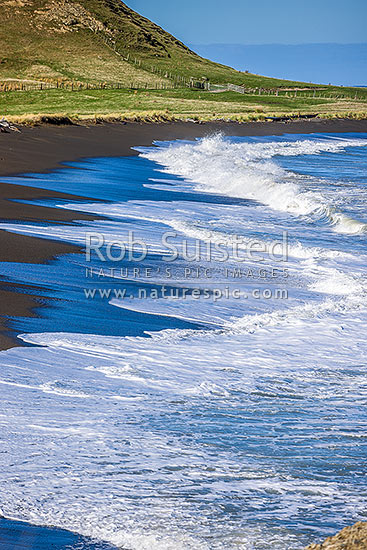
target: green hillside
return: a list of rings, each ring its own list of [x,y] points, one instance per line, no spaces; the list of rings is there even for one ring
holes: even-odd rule
[[[204,77],[215,83],[230,83],[250,86],[272,87],[296,83],[243,73],[200,57],[178,40],[155,24],[133,11],[120,0],[2,0],[0,27],[0,79],[51,79],[64,78],[82,81],[95,81],[118,82],[125,84],[144,82],[148,84],[170,80],[176,76],[200,79]]]
[[[252,113],[274,114],[295,112],[345,113],[367,111],[367,91],[348,88],[327,87],[270,78],[237,71],[232,68],[203,59],[162,28],[136,13],[120,0],[1,0],[0,15],[0,115],[53,114],[62,112],[71,116],[89,117],[114,113],[122,117],[126,113],[165,113],[172,117],[197,116],[206,118],[247,116]],[[209,82],[213,85],[229,83],[246,87],[246,95],[229,91],[221,93],[190,89],[190,83]],[[50,87],[59,89],[34,91],[38,87]]]

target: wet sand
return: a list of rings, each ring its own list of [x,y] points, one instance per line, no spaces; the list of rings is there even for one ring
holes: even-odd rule
[[[15,220],[20,220],[28,222],[46,221],[50,223],[65,222],[72,222],[75,218],[75,212],[65,210],[18,203],[12,200],[26,200],[52,198],[69,199],[75,200],[75,196],[61,193],[49,192],[44,190],[2,183],[0,179],[0,221]],[[57,241],[36,238],[4,231],[0,231],[0,262],[44,263],[56,256],[80,250],[78,247]],[[6,321],[8,316],[33,316],[33,307],[40,307],[37,297],[28,295],[29,286],[17,284],[9,284],[0,277],[0,350],[10,348],[20,344],[15,335],[8,330]],[[77,219],[92,220],[97,218],[79,213]]]
[[[80,198],[72,195],[17,185],[2,183],[1,176],[7,176],[30,172],[36,173],[48,171],[60,167],[60,163],[74,161],[89,157],[118,156],[137,155],[131,148],[135,145],[150,145],[155,140],[192,139],[219,132],[228,135],[246,136],[279,135],[286,133],[300,133],[367,132],[367,120],[304,120],[284,123],[278,122],[261,122],[241,124],[233,123],[177,123],[155,124],[123,123],[55,127],[50,125],[34,127],[22,127],[20,132],[0,133],[0,221],[13,220],[56,223],[61,222],[72,222],[77,214],[71,211],[12,202],[16,200],[25,200],[55,198],[73,200]],[[59,242],[14,234],[0,230],[0,261],[35,263],[44,263],[56,256],[80,250],[78,247]],[[7,327],[7,316],[27,316],[34,315],[32,309],[40,306],[36,296],[27,295],[27,287],[14,282],[10,285],[0,278],[0,349],[6,349],[21,344]],[[78,213],[78,219],[89,220],[97,218]]]
[[[83,157],[122,156],[138,154],[130,148],[135,145],[149,145],[155,140],[192,139],[214,133],[221,132],[227,135],[246,136],[279,135],[286,133],[345,132],[367,132],[367,120],[324,120],[312,119],[287,122],[221,123],[170,123],[150,124],[128,123],[62,126],[45,125],[36,127],[22,127],[20,132],[0,133],[0,176],[11,175],[28,172],[44,172],[57,167],[60,162],[78,160]]]
[[[1,183],[1,176],[12,175],[28,172],[46,172],[58,167],[63,162],[79,160],[84,157],[120,156],[137,154],[130,148],[135,145],[150,145],[153,140],[166,140],[182,138],[191,139],[220,131],[228,135],[278,135],[286,133],[341,132],[367,132],[367,121],[307,121],[286,123],[220,124],[162,124],[158,125],[122,124],[106,124],[87,127],[83,126],[22,128],[20,133],[0,134],[0,220],[14,220],[56,223],[72,222],[76,216],[75,212],[59,209],[16,203],[11,200],[25,200],[54,198],[72,200],[79,198],[71,195],[16,185]],[[0,550],[17,549],[40,550],[52,548],[59,550],[80,545],[91,550],[113,550],[108,544],[88,541],[70,532],[51,528],[44,528],[0,518]],[[7,317],[35,316],[34,308],[41,308],[45,301],[44,290],[34,286],[21,284],[0,277],[0,350],[22,345],[16,336],[7,326]],[[56,256],[80,250],[78,247],[56,241],[41,239],[0,231],[0,262],[44,263]],[[78,219],[88,220],[97,218],[77,213]]]

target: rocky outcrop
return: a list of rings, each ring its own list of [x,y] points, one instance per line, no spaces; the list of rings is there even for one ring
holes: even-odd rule
[[[88,29],[95,33],[102,32],[112,36],[112,31],[105,26],[102,22],[97,19],[79,3],[66,0],[57,1],[51,0],[43,9],[35,12],[40,22],[54,22],[53,31],[66,32],[72,32],[84,28]]]
[[[322,544],[311,544],[304,550],[367,550],[367,522],[356,522],[353,526],[347,527],[342,530],[337,534],[331,537],[328,537]]]
[[[6,133],[10,131],[15,131],[19,132],[20,130],[10,122],[9,122],[4,118],[3,117],[0,121],[0,132],[2,132]]]

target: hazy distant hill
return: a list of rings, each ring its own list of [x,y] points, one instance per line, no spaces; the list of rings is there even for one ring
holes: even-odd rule
[[[367,44],[315,44],[293,45],[247,45],[225,44],[211,44],[209,45],[189,45],[198,53],[215,61],[232,66],[239,70],[247,70],[279,78],[286,77],[293,80],[309,81],[327,84],[350,86],[367,85]]]

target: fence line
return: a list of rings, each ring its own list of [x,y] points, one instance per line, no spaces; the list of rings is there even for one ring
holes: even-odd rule
[[[192,78],[189,80],[182,78],[181,80],[150,83],[141,81],[135,82],[133,81],[128,84],[117,82],[107,82],[89,83],[77,81],[41,81],[32,83],[15,81],[3,82],[0,81],[0,92],[19,91],[36,91],[52,89],[63,89],[71,91],[90,90],[111,90],[126,89],[137,90],[141,89],[152,90],[164,90],[182,88],[188,87],[216,93],[228,91],[233,91],[241,94],[262,96],[266,95],[291,99],[295,98],[334,99],[348,99],[361,100],[366,99],[365,94],[346,95],[336,91],[331,93],[320,88],[306,88],[302,89],[282,88],[249,88],[229,83],[225,85],[212,84],[207,80],[196,80]]]
[[[133,81],[129,83],[107,82],[90,83],[75,81],[52,81],[54,82],[41,81],[29,83],[30,82],[8,81],[10,82],[0,81],[0,92],[19,91],[35,91],[51,89],[62,89],[75,91],[80,90],[113,89],[147,89],[160,90],[182,88],[187,87],[201,89],[205,90],[209,89],[209,81],[189,80],[183,79],[174,81],[170,80],[163,82],[144,82],[140,81],[136,82]]]
[[[115,42],[111,42],[109,38],[101,34],[101,38],[105,44],[125,61],[153,74],[158,75],[162,78],[170,79],[174,85],[173,87],[187,87],[220,92],[218,88],[224,85],[213,85],[206,79],[198,79],[194,77],[187,78],[179,74],[174,74],[166,70],[154,65],[149,62],[145,63],[140,59],[131,56],[130,53],[123,53],[117,49]],[[312,91],[312,97],[316,98],[339,99],[344,98],[353,99],[350,95],[341,94],[337,95],[322,95],[322,87],[314,88],[313,87],[302,89],[290,89],[286,90],[279,88],[248,88],[244,85],[241,86],[230,83],[224,86],[223,91],[234,91],[243,94],[254,94],[263,95],[265,94],[279,96],[282,92],[286,92],[286,97],[290,98],[297,97],[297,92],[305,93]],[[366,99],[364,95],[360,97],[355,91],[354,99]],[[319,91],[320,95],[315,94]],[[292,97],[291,93],[295,94]],[[217,90],[214,89],[216,86]]]
[[[285,97],[289,99],[296,98],[314,98],[337,99],[367,99],[364,95],[360,96],[356,91],[354,95],[341,94],[340,91],[330,92],[325,88],[314,88],[310,87],[300,88],[263,88],[259,87],[253,88],[249,88],[244,86],[235,85],[231,83],[224,85],[213,84],[209,83],[207,88],[210,92],[217,93],[232,91],[243,94],[252,95],[266,95],[280,97]]]
[[[229,83],[227,85],[227,90],[230,91],[234,91],[238,93],[244,94],[245,93],[245,89],[244,86],[240,86]]]
[[[322,87],[314,88],[276,88],[246,87],[229,83],[225,85],[217,85],[210,83],[208,79],[192,77],[187,78],[180,74],[174,73],[153,64],[149,61],[143,61],[135,57],[131,56],[130,52],[123,52],[118,49],[114,40],[101,31],[90,29],[97,38],[124,61],[136,66],[145,71],[158,76],[166,81],[151,83],[140,81],[133,81],[128,85],[117,82],[110,82],[88,83],[76,81],[40,81],[36,83],[14,82],[0,82],[0,92],[17,91],[31,91],[51,89],[84,90],[109,89],[144,89],[159,90],[189,87],[213,92],[232,91],[243,94],[254,95],[271,95],[290,98],[305,97],[332,99],[353,99],[350,95],[322,92]],[[366,99],[365,93],[358,95],[356,90],[354,99]]]
[[[143,61],[135,56],[133,56],[128,52],[124,52],[117,48],[115,41],[107,36],[101,31],[94,31],[93,29],[94,34],[111,50],[124,61],[136,66],[141,69],[150,73],[157,75],[162,78],[172,81],[175,87],[191,87],[191,80],[178,73],[173,73],[167,69],[163,69],[153,64],[149,61]]]
[[[118,83],[103,82],[97,83],[73,82],[46,82],[41,81],[32,83],[20,82],[0,82],[0,92],[19,91],[38,91],[52,89],[62,89],[71,91],[86,90],[106,90],[129,89],[135,90],[140,89],[149,89],[160,90],[177,88],[178,86],[171,82],[158,82],[154,83],[142,82]]]

